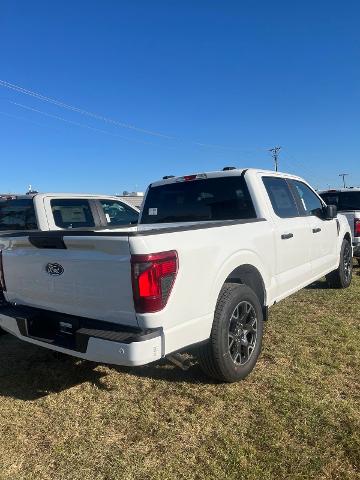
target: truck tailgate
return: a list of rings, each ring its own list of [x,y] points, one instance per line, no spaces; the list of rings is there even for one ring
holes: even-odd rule
[[[54,236],[47,234],[2,238],[0,244],[2,251],[4,273],[6,284],[5,298],[9,302],[78,316],[92,318],[132,326],[138,326],[133,303],[131,275],[129,238],[126,234],[122,236],[76,236],[75,231],[72,235]]]
[[[354,236],[354,225],[355,215],[355,211],[342,211],[338,213],[340,213],[345,216],[349,224],[351,230],[351,234],[353,238]]]

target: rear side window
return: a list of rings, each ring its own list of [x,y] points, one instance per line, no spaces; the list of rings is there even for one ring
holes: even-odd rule
[[[102,208],[108,225],[116,226],[117,225],[123,225],[136,224],[138,221],[139,213],[125,204],[119,201],[105,200],[100,200],[100,204]]]
[[[303,183],[299,181],[294,180],[290,180],[291,185],[294,187],[297,194],[300,200],[300,204],[304,210],[305,214],[310,216],[312,215],[321,216],[323,208],[323,204],[319,198],[308,186]]]
[[[360,210],[360,191],[349,191],[347,192],[330,192],[321,194],[321,196],[327,205],[336,205],[339,211],[354,210]]]
[[[222,177],[178,182],[150,188],[146,197],[141,220],[142,224],[164,223],[171,222],[193,222],[256,218],[256,213],[244,178],[239,176]]]
[[[282,178],[272,177],[263,177],[263,182],[267,192],[272,205],[273,209],[277,216],[283,218],[297,217],[299,214],[296,203],[286,180]]]
[[[20,199],[0,200],[0,231],[13,230],[32,230],[38,228],[32,197],[28,199]]]
[[[71,228],[94,227],[95,225],[89,202],[87,200],[77,199],[55,199],[51,201],[51,207],[55,223],[58,227],[66,229]]]

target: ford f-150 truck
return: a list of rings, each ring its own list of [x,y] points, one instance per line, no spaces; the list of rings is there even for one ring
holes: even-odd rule
[[[333,287],[349,287],[352,276],[352,256],[351,233],[345,217],[337,214],[335,206],[327,206],[313,189],[302,179],[291,175],[252,169],[228,169],[222,171],[167,178],[153,183],[148,187],[138,226],[88,231],[20,232],[0,237],[0,282],[6,304],[0,309],[0,326],[25,341],[88,360],[128,366],[144,365],[195,345],[201,366],[208,375],[221,381],[232,382],[244,378],[253,368],[260,353],[263,333],[263,323],[269,307],[325,275]]]
[[[338,211],[345,215],[348,220],[352,233],[353,241],[354,255],[360,264],[360,188],[344,188],[346,189],[330,190],[320,192],[320,196],[322,197],[326,204],[336,205]]]

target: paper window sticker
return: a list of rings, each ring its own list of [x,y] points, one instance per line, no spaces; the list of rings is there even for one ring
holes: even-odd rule
[[[151,215],[156,216],[158,213],[158,209],[156,208],[149,208],[148,214]]]
[[[107,222],[110,223],[111,221],[110,215],[107,213],[105,214]]]

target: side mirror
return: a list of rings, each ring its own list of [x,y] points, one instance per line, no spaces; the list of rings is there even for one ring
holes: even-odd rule
[[[337,206],[335,205],[328,205],[324,207],[324,216],[326,220],[331,220],[337,217]]]

